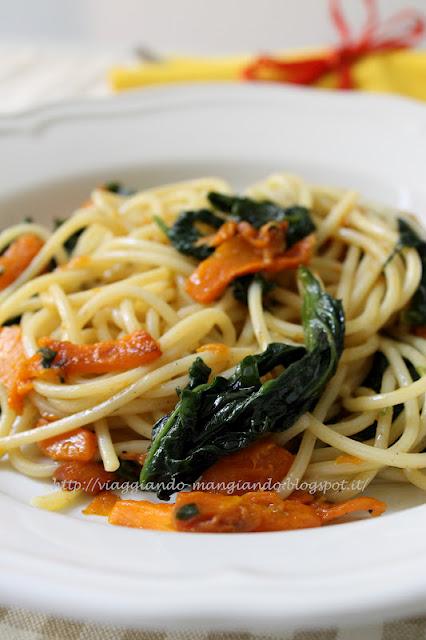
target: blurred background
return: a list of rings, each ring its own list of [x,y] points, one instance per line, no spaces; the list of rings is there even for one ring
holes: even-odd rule
[[[329,21],[327,0],[12,0],[0,0],[0,37],[4,42],[71,45],[76,44],[103,48],[107,51],[124,50],[143,45],[164,52],[195,53],[210,54],[215,53],[272,50],[333,42],[335,33]],[[407,6],[426,9],[426,0],[380,0],[381,16],[386,17]],[[362,0],[345,0],[343,5],[352,24],[360,27],[365,16]]]
[[[109,92],[105,73],[111,65],[131,62],[136,59],[136,50],[143,48],[161,55],[168,53],[191,54],[261,53],[297,47],[316,46],[336,42],[336,34],[330,22],[327,0],[6,0],[0,0],[0,113],[20,109],[48,100],[56,100],[77,95],[103,95]],[[426,0],[378,0],[381,16],[386,17],[407,6],[426,10]],[[356,32],[362,25],[366,14],[362,0],[342,0],[345,13]]]

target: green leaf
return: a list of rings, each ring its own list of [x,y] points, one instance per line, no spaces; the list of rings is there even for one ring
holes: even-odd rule
[[[139,482],[140,473],[141,469],[141,465],[135,461],[129,460],[120,460],[120,465],[116,472],[121,479],[128,482]]]
[[[207,367],[199,377],[182,391],[180,399],[172,413],[162,418],[154,427],[152,444],[141,473],[141,484],[157,484],[159,497],[168,498],[173,491],[168,487],[182,483],[190,485],[200,476],[202,472],[223,456],[241,449],[265,434],[287,429],[318,400],[325,385],[334,373],[343,349],[344,333],[344,317],[341,303],[322,290],[320,285],[307,268],[299,268],[299,282],[303,296],[303,321],[307,348],[272,342],[262,354],[246,356],[229,379],[219,376],[207,382]],[[273,371],[279,364],[285,369],[274,379],[262,382],[263,376]]]
[[[410,247],[416,249],[419,255],[422,265],[422,273],[419,285],[412,297],[410,303],[403,313],[403,320],[410,325],[426,325],[426,243],[408,223],[404,219],[399,219],[398,222],[400,236],[396,247],[396,251],[400,250],[404,247]]]
[[[204,362],[201,357],[197,357],[193,364],[191,366],[189,370],[189,382],[187,386],[188,389],[192,390],[201,385],[207,383],[211,372],[211,370]]]
[[[381,392],[383,377],[389,365],[389,361],[381,351],[376,351],[373,357],[370,369],[361,386],[369,388],[377,393]],[[356,440],[363,441],[374,438],[376,433],[377,425],[377,421],[374,421],[370,426],[353,436]],[[400,415],[404,408],[404,404],[400,404],[382,410],[378,414],[385,415],[389,409],[392,413],[392,420],[395,420]],[[413,365],[410,361],[403,359],[414,382],[422,375]]]
[[[221,227],[224,220],[206,209],[195,211],[188,211],[181,214],[174,223],[172,227],[168,227],[161,218],[156,217],[155,222],[167,236],[175,248],[181,253],[198,259],[203,260],[213,253],[214,249],[206,244],[200,244],[200,240]],[[202,233],[196,225],[201,223],[209,228],[209,233]]]
[[[283,208],[278,205],[268,201],[259,202],[252,199],[226,195],[214,192],[208,193],[208,199],[211,205],[216,209],[238,221],[244,221],[248,222],[257,229],[270,222],[279,222],[288,221],[289,224],[286,237],[287,246],[290,247],[297,242],[313,232],[315,228],[307,208],[297,205],[287,208]]]
[[[369,388],[373,390],[377,393],[381,393],[382,380],[385,372],[389,365],[389,363],[385,355],[382,352],[378,351],[374,354],[370,370],[363,382],[362,386]]]
[[[240,302],[247,305],[248,299],[248,291],[250,286],[253,282],[257,282],[261,285],[263,302],[267,303],[268,294],[273,290],[276,285],[274,281],[270,280],[261,273],[257,273],[257,274],[238,277],[232,283],[232,289],[235,299]]]
[[[398,221],[399,239],[399,243],[398,243],[400,247],[408,247],[421,248],[425,243],[408,223],[405,219],[399,218]]]
[[[67,238],[63,245],[68,254],[72,254],[77,244],[78,240],[85,229],[85,226],[77,231]],[[56,218],[54,221],[54,229],[56,230],[66,222],[66,219]]]
[[[203,260],[213,253],[214,249],[200,242],[203,238],[221,227],[228,217],[238,222],[247,221],[257,229],[269,222],[288,221],[289,224],[286,237],[286,246],[290,247],[297,242],[314,231],[315,227],[308,211],[305,207],[295,206],[284,209],[271,202],[259,202],[246,198],[242,198],[211,192],[207,195],[210,203],[221,215],[206,209],[185,212],[180,215],[172,226],[168,227],[161,218],[156,217],[155,221],[179,252],[193,257],[199,260]],[[200,223],[209,229],[203,233],[199,228]]]

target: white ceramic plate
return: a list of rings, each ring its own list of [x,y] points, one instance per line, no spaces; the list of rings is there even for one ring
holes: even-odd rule
[[[172,534],[108,527],[99,520],[81,519],[77,513],[62,515],[41,512],[27,505],[31,497],[46,491],[47,486],[13,473],[0,461],[0,599],[4,603],[46,610],[58,614],[145,627],[169,627],[238,628],[266,630],[325,624],[354,624],[381,616],[396,616],[422,610],[426,593],[426,510],[420,492],[388,492],[394,512],[379,518],[313,530],[265,534],[217,535]],[[216,173],[240,188],[278,169],[299,173],[313,181],[358,188],[368,196],[421,214],[426,211],[426,189],[424,155],[426,140],[426,108],[401,99],[270,87],[218,86],[162,88],[99,102],[64,104],[0,120],[0,211],[2,227],[31,214],[41,221],[68,213],[84,199],[94,184],[119,178],[136,188]]]

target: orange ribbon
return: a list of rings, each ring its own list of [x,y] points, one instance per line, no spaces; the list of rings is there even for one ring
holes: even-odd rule
[[[336,72],[338,76],[338,87],[342,89],[351,89],[355,88],[351,67],[358,60],[371,53],[392,51],[411,48],[419,42],[426,30],[426,21],[423,15],[412,9],[404,9],[380,23],[376,0],[364,0],[367,15],[365,25],[359,37],[354,37],[342,10],[341,0],[329,0],[331,19],[340,37],[340,43],[329,51],[301,60],[289,60],[285,61],[265,55],[258,57],[243,70],[243,79],[251,81],[260,81],[264,80],[305,85],[313,84],[329,72]]]

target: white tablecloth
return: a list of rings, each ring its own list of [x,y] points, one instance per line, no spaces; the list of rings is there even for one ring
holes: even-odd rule
[[[77,49],[73,47],[56,47],[0,44],[0,114],[15,112],[38,105],[78,97],[92,97],[110,94],[106,79],[107,70],[113,63],[131,61],[132,55],[117,51],[95,51],[87,48]]]

